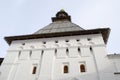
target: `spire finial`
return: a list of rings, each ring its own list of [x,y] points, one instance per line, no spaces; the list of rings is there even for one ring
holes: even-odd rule
[[[67,12],[64,11],[64,9],[61,9],[58,13],[57,11],[56,17],[54,17],[52,18],[52,22],[59,21],[67,21],[65,20],[70,21],[71,21],[71,17],[69,16]]]
[[[59,10],[62,12],[65,12],[65,10],[63,9]]]

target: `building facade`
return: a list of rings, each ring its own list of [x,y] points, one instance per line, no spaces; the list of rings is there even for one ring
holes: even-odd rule
[[[75,24],[71,22],[71,16],[63,10],[57,12],[56,17],[52,17],[52,23],[44,27],[33,34],[27,35],[13,36],[5,37],[5,39],[9,45],[10,45],[8,51],[7,49],[7,54],[0,68],[0,80],[119,80],[120,78],[120,56],[119,54],[113,55],[108,55],[106,50],[106,46],[110,31],[110,29],[108,28],[100,28],[96,29],[86,30]]]

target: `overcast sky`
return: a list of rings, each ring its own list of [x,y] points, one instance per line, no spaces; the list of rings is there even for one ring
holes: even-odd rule
[[[83,28],[86,29],[104,28],[108,27],[111,28],[111,32],[108,40],[107,47],[107,51],[110,53],[120,53],[120,0],[0,0],[0,56],[3,57],[5,56],[7,48],[9,47],[7,43],[5,42],[4,37],[6,36],[23,35],[27,34],[31,34],[42,28],[50,23],[51,23],[51,17],[54,17],[57,12],[61,9],[64,9],[72,18],[72,22],[77,24]]]

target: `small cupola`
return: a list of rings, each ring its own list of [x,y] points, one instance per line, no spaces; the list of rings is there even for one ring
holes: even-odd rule
[[[67,12],[65,12],[62,8],[58,13],[57,11],[56,17],[52,17],[52,22],[61,21],[70,21],[71,23],[71,16],[69,16]]]

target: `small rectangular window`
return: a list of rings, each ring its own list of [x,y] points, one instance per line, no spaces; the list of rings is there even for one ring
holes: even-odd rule
[[[43,44],[46,44],[45,40],[44,42],[43,40]]]
[[[34,66],[32,72],[32,74],[36,74],[36,70],[37,68],[38,67]]]
[[[89,41],[93,40],[91,38],[87,38],[88,42]]]
[[[68,73],[68,65],[65,65],[64,68],[64,73]]]
[[[69,42],[69,40],[64,40],[67,42]]]
[[[92,47],[90,45],[90,51],[93,51]]]
[[[81,41],[79,40],[81,39],[76,39],[77,42]]]
[[[21,53],[21,51],[19,51],[18,55],[18,59],[20,57]]]
[[[32,52],[31,50],[29,55],[31,58]]]
[[[55,41],[55,43],[58,43],[58,41]]]
[[[80,66],[80,72],[86,72],[85,67],[84,63],[83,65],[82,63]]]

